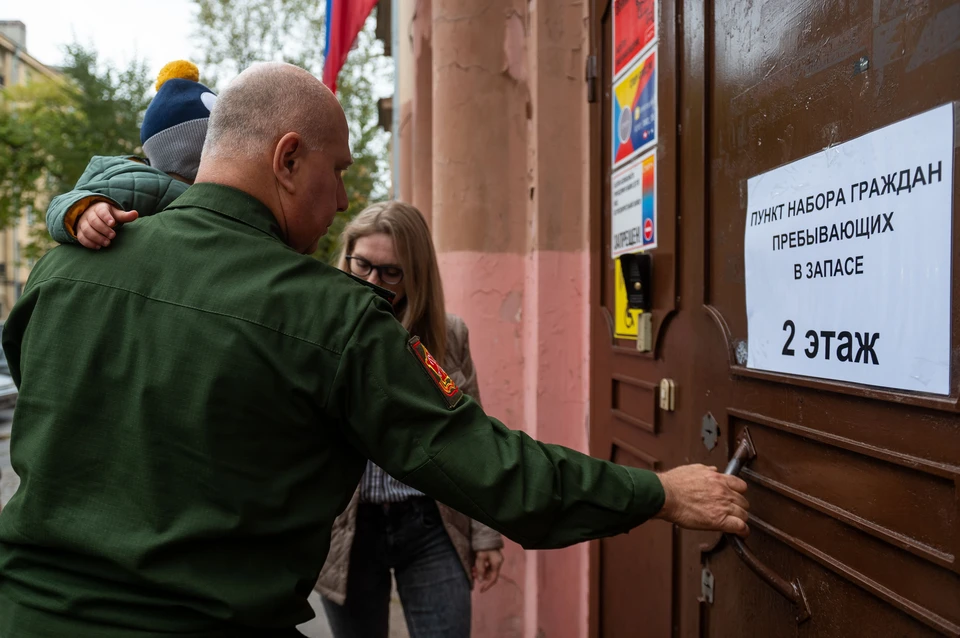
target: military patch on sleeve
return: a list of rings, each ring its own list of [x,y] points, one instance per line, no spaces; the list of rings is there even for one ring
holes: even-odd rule
[[[460,389],[429,352],[419,337],[413,337],[408,342],[408,347],[422,366],[428,377],[440,391],[448,407],[452,409],[459,403],[463,395]]]

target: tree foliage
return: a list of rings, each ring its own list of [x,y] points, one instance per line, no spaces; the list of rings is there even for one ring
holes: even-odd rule
[[[123,69],[99,62],[95,49],[75,44],[66,47],[66,60],[60,80],[36,79],[25,86],[12,86],[0,91],[0,227],[9,227],[26,214],[34,230],[31,243],[23,249],[25,258],[38,258],[51,244],[43,219],[50,196],[71,190],[93,155],[140,154],[139,125],[150,99],[153,78],[144,60],[135,60]],[[315,0],[193,0],[199,10],[196,35],[204,83],[219,87],[255,61],[284,60],[322,76],[324,33],[323,3]],[[351,207],[337,216],[316,257],[329,261],[336,250],[336,239],[346,222],[372,201],[385,196],[388,175],[387,134],[378,127],[377,97],[392,85],[392,65],[374,34],[375,20],[370,17],[338,79],[338,95],[348,118],[355,165],[343,176]]]
[[[12,226],[24,214],[35,229],[31,234],[31,243],[24,247],[24,258],[37,258],[50,246],[50,240],[42,223],[50,196],[72,189],[92,156],[135,154],[140,151],[139,121],[149,101],[147,94],[151,81],[146,64],[138,59],[121,69],[99,63],[94,50],[75,44],[66,47],[66,60],[60,79],[38,78],[25,85],[6,87],[0,94],[0,227]]]
[[[313,0],[193,0],[199,9],[196,42],[202,54],[202,74],[217,86],[257,61],[285,61],[303,67],[318,77],[322,76],[324,39],[324,3]],[[371,16],[358,38],[338,79],[338,94],[350,127],[351,147],[355,163],[343,176],[350,204],[348,211],[338,215],[316,253],[317,258],[329,261],[335,255],[337,238],[346,223],[371,202],[386,196],[385,182],[388,177],[387,134],[379,128],[377,101],[384,89],[392,86],[392,63],[383,56],[382,45],[374,35],[375,19]]]

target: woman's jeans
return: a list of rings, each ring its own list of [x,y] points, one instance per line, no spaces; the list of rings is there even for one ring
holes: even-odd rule
[[[351,550],[346,600],[343,606],[321,598],[335,638],[387,638],[391,587],[390,570],[394,571],[410,638],[470,638],[471,601],[470,584],[462,564],[444,527],[436,504],[432,499],[422,497],[388,505],[359,504],[355,536]]]

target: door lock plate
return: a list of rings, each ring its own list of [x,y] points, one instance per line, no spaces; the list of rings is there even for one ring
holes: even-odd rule
[[[643,312],[637,317],[638,325],[638,334],[636,344],[637,351],[642,352],[650,352],[652,349],[652,335],[653,331],[652,324],[652,315],[648,312]]]
[[[675,411],[675,401],[676,387],[675,382],[671,379],[661,379],[659,386],[659,406],[661,410],[668,411]]]
[[[713,450],[716,446],[718,442],[720,434],[719,426],[716,420],[711,413],[707,413],[702,419],[701,434],[702,440],[707,450]]]
[[[701,575],[701,595],[698,601],[710,604],[714,603],[714,576],[708,567],[703,567]]]

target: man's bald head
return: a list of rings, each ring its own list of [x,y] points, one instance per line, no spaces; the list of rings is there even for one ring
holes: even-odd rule
[[[299,67],[281,63],[262,63],[245,70],[220,95],[212,111],[196,183],[213,183],[234,188],[252,196],[269,208],[279,225],[285,242],[300,253],[314,253],[321,236],[326,233],[337,212],[347,209],[348,203],[342,175],[352,162],[346,118],[335,96],[318,79]]]
[[[260,156],[287,133],[299,133],[308,147],[319,150],[345,127],[344,114],[335,96],[324,84],[304,69],[286,63],[270,62],[256,64],[242,72],[220,95],[210,118],[203,154],[206,159],[229,158],[233,160]]]

